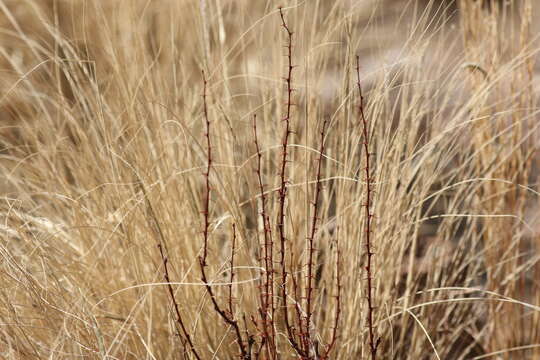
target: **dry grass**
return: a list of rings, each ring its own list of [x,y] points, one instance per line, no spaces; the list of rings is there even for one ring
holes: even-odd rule
[[[536,42],[533,0],[511,2],[481,1],[285,1],[283,23],[275,2],[238,0],[138,1],[0,0],[0,126],[1,224],[0,357],[7,359],[126,359],[231,358],[302,359],[338,359],[458,359],[534,359],[540,357],[540,284],[538,202],[538,132]],[[366,123],[360,117],[354,56],[359,55]],[[285,24],[293,33],[289,59]],[[367,148],[371,153],[369,171],[365,171]],[[372,231],[366,248],[366,224]],[[366,277],[374,284],[368,292]]]

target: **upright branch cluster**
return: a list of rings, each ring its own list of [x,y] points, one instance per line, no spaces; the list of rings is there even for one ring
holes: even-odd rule
[[[372,234],[372,223],[374,216],[372,212],[373,180],[371,172],[371,157],[370,148],[369,125],[365,115],[364,104],[364,100],[361,86],[360,73],[359,56],[356,56],[356,63],[357,83],[359,95],[359,112],[362,125],[364,154],[365,158],[365,163],[364,172],[365,170],[366,201],[364,205],[365,209],[365,238],[366,264],[365,268],[366,272],[366,295],[368,307],[368,327],[370,352],[372,360],[376,360],[377,350],[380,343],[380,339],[376,339],[376,331],[374,323],[374,304],[373,281],[373,271],[372,267],[374,251],[373,250],[371,234]]]
[[[212,286],[208,273],[210,250],[211,223],[210,208],[212,191],[211,178],[213,174],[212,127],[208,110],[207,97],[207,80],[203,71],[203,90],[202,97],[206,147],[206,166],[203,172],[204,180],[204,191],[202,203],[202,215],[203,219],[202,232],[203,243],[201,255],[198,257],[201,280],[215,312],[232,331],[239,351],[239,357],[244,360],[259,359],[277,360],[284,356],[283,348],[289,347],[302,360],[327,360],[338,339],[338,327],[341,310],[340,300],[341,292],[340,255],[337,249],[336,272],[337,291],[336,296],[336,308],[329,342],[321,346],[314,322],[316,290],[315,284],[317,241],[320,208],[322,168],[325,150],[325,140],[329,120],[324,120],[320,134],[319,155],[316,160],[316,186],[312,201],[313,213],[309,230],[306,239],[306,253],[302,265],[305,269],[305,280],[294,273],[297,268],[295,256],[286,236],[285,219],[285,212],[287,197],[289,156],[288,151],[290,136],[293,132],[291,124],[293,101],[292,75],[293,71],[292,43],[293,33],[288,26],[282,8],[279,12],[282,26],[286,33],[287,41],[286,47],[287,71],[284,79],[286,84],[286,99],[284,115],[281,119],[284,128],[280,168],[280,184],[278,192],[277,219],[272,224],[267,192],[263,179],[262,153],[257,128],[257,117],[253,116],[253,135],[257,161],[255,170],[260,202],[259,214],[264,233],[260,246],[259,262],[264,270],[261,275],[258,297],[259,303],[257,314],[248,315],[252,322],[248,324],[244,314],[241,323],[237,317],[233,300],[237,241],[236,226],[233,222],[232,228],[229,281],[223,294],[226,299],[220,305],[218,290]],[[196,359],[201,359],[185,326],[173,290],[169,285],[169,292],[176,312],[180,338]],[[165,281],[170,282],[167,259],[160,243],[159,248],[165,270]],[[284,328],[286,341],[279,342],[279,330]]]

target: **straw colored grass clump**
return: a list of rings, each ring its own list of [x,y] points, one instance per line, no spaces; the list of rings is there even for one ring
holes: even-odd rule
[[[7,359],[305,359],[534,359],[540,357],[540,316],[538,190],[537,32],[533,1],[290,1],[279,6],[270,1],[61,1],[0,1],[0,214],[0,357]]]

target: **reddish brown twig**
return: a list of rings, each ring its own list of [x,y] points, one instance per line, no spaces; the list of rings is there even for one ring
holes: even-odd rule
[[[168,269],[168,259],[163,250],[162,244],[161,243],[157,245],[159,250],[164,268],[164,278],[167,285],[168,290],[176,315],[176,319],[179,326],[188,345],[190,350],[197,360],[201,359],[196,350],[189,334],[183,321],[175,295],[174,290],[172,287]],[[180,330],[178,330],[178,335],[182,340],[182,336],[180,334]]]
[[[207,145],[207,168],[205,174],[205,192],[204,207],[203,211],[204,219],[203,234],[204,240],[202,262],[202,266],[206,267],[206,263],[208,252],[209,224],[209,208],[211,191],[210,182],[210,173],[212,166],[212,150],[210,136],[210,132],[211,128],[208,114],[207,99],[207,80],[204,71],[202,71],[203,83],[203,113],[206,129],[205,134]]]
[[[282,119],[285,127],[282,142],[282,152],[280,178],[279,201],[278,223],[277,224],[280,247],[281,286],[281,295],[282,307],[286,330],[288,339],[295,351],[303,358],[307,357],[303,350],[296,339],[296,332],[291,323],[289,317],[288,302],[287,279],[288,275],[286,261],[286,245],[285,218],[285,207],[287,196],[287,177],[288,149],[289,139],[292,132],[290,122],[292,110],[292,94],[294,90],[292,87],[292,72],[294,68],[292,61],[292,43],[293,33],[286,23],[282,7],[279,10],[282,26],[285,31],[288,40],[286,46],[287,52],[286,56],[288,61],[287,74],[284,79],[286,83],[286,106],[285,115]]]
[[[230,277],[228,286],[229,290],[228,299],[229,311],[230,315],[234,313],[233,308],[233,295],[232,297],[233,290],[234,274],[235,276],[234,269],[234,258],[236,247],[236,226],[233,222],[232,227],[232,241],[231,248],[230,271]]]
[[[235,333],[240,351],[242,359],[251,359],[251,357],[247,350],[243,340],[242,333],[238,321],[234,316],[234,314],[222,309],[218,303],[216,297],[214,293],[211,285],[208,281],[206,274],[205,268],[202,263],[202,259],[199,258],[200,267],[201,271],[201,279],[205,285],[207,291],[209,295],[215,311],[217,312],[224,321],[226,323],[232,327]],[[249,339],[249,333],[248,336]]]
[[[337,239],[336,242],[336,293],[335,297],[336,301],[336,307],[334,319],[334,327],[333,325],[330,341],[326,347],[325,351],[321,358],[323,360],[329,359],[329,355],[335,346],[337,341],[338,335],[339,322],[341,313],[341,269],[340,258],[341,256],[339,248],[339,242]]]
[[[376,331],[373,318],[374,310],[374,296],[372,290],[373,271],[372,268],[372,259],[373,255],[371,239],[373,214],[371,213],[373,188],[372,190],[371,160],[369,130],[369,125],[364,110],[364,101],[361,87],[360,74],[359,56],[356,56],[356,61],[357,83],[359,94],[359,112],[362,125],[364,153],[366,162],[365,166],[366,198],[365,206],[366,228],[365,234],[366,238],[365,243],[367,262],[365,268],[367,275],[367,286],[368,320],[369,342],[371,357],[372,360],[376,360],[377,350],[381,339],[376,339]]]
[[[202,74],[203,78],[203,112],[206,129],[205,135],[207,140],[207,169],[204,174],[205,178],[206,190],[203,214],[204,221],[203,230],[203,255],[199,257],[199,262],[201,275],[201,279],[209,295],[215,311],[217,312],[224,322],[232,327],[236,336],[242,359],[251,359],[251,354],[248,350],[243,340],[242,332],[237,320],[232,311],[227,311],[222,309],[218,302],[212,287],[208,280],[206,272],[208,251],[210,218],[209,220],[209,206],[211,193],[210,178],[212,167],[212,151],[210,134],[211,126],[207,108],[207,81],[203,70]],[[232,310],[232,298],[229,298],[229,308]],[[233,245],[235,241],[235,234],[233,234]],[[247,333],[248,340],[252,338]],[[234,253],[234,244],[232,250]],[[232,288],[230,292],[232,297]]]
[[[319,212],[319,199],[322,188],[321,179],[321,175],[322,163],[325,149],[324,144],[327,121],[325,118],[320,135],[320,143],[319,156],[317,159],[316,182],[316,186],[313,203],[313,214],[310,233],[308,237],[308,261],[307,265],[306,294],[306,305],[305,326],[303,330],[304,335],[303,338],[304,351],[308,354],[312,353],[313,343],[311,336],[311,332],[313,311],[312,306],[314,287],[313,289],[314,255],[316,250],[315,247],[315,236],[318,228],[317,227]]]
[[[153,227],[157,235],[158,240],[157,244],[164,270],[163,276],[167,285],[168,293],[173,305],[176,315],[176,321],[178,325],[177,334],[185,348],[186,342],[190,350],[197,360],[200,360],[201,358],[196,350],[190,335],[184,323],[175,294],[174,290],[171,284],[171,280],[168,267],[168,258],[163,248],[165,243],[165,238],[157,217],[149,198],[145,187],[141,179],[137,177],[137,183],[144,197]]]
[[[263,242],[262,247],[265,272],[264,278],[263,289],[260,294],[261,296],[261,307],[260,311],[262,327],[262,339],[261,344],[264,344],[267,352],[268,359],[277,359],[277,353],[275,347],[275,326],[274,322],[275,316],[274,293],[274,278],[273,241],[269,217],[267,213],[267,196],[265,192],[262,176],[262,156],[258,139],[256,114],[253,118],[254,141],[257,157],[257,166],[255,171],[257,176],[261,205],[260,215],[263,226]]]

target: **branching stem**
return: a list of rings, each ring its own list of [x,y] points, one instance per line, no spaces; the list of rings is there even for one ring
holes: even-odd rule
[[[209,295],[215,311],[216,311],[226,324],[230,325],[233,329],[236,337],[238,346],[240,350],[241,358],[245,360],[251,359],[251,355],[247,348],[246,344],[244,343],[242,333],[239,324],[232,311],[232,284],[229,293],[229,311],[223,309],[217,301],[217,298],[209,281],[206,271],[207,263],[210,223],[209,208],[211,192],[210,178],[212,167],[212,150],[210,134],[211,125],[208,113],[207,104],[207,81],[203,70],[203,114],[206,127],[206,131],[205,135],[207,140],[207,168],[204,174],[206,187],[203,215],[204,219],[203,236],[203,255],[199,257],[199,261],[201,278]],[[236,237],[235,228],[233,228],[233,241],[232,250],[234,255],[234,250]],[[231,272],[233,271],[232,266],[233,257],[231,257]],[[231,273],[231,280],[233,277],[233,273]],[[247,336],[250,339],[249,333]]]
[[[288,275],[286,261],[286,248],[285,215],[285,208],[287,197],[287,177],[288,149],[289,139],[292,132],[290,122],[292,111],[292,94],[294,90],[292,87],[292,74],[294,67],[292,63],[292,43],[293,33],[288,26],[284,16],[283,10],[280,6],[279,10],[282,26],[286,33],[287,39],[286,49],[287,65],[287,74],[284,79],[286,83],[286,107],[285,114],[282,120],[284,123],[284,132],[282,140],[282,156],[280,166],[281,169],[280,174],[279,204],[278,222],[277,224],[280,247],[280,264],[282,280],[281,281],[281,297],[284,320],[288,339],[291,345],[300,356],[304,359],[306,354],[300,346],[297,340],[297,332],[291,324],[291,320],[289,317],[288,302],[287,279]]]
[[[304,336],[304,351],[309,354],[312,353],[313,344],[311,326],[312,328],[313,304],[313,294],[314,290],[313,286],[314,270],[315,240],[319,215],[319,201],[322,188],[321,179],[322,162],[323,160],[325,147],[324,142],[326,133],[326,129],[328,120],[325,118],[320,135],[320,141],[319,156],[317,159],[316,182],[316,187],[313,202],[313,214],[311,228],[308,238],[308,259],[307,268],[306,291],[306,308]]]
[[[373,318],[374,312],[373,277],[372,261],[374,253],[372,249],[372,241],[371,237],[372,231],[372,221],[374,216],[372,210],[373,181],[371,171],[371,157],[370,148],[369,125],[365,115],[363,94],[361,89],[359,56],[356,56],[356,63],[357,83],[359,94],[359,112],[362,125],[364,153],[366,165],[364,169],[365,173],[366,195],[366,201],[364,205],[365,209],[366,224],[365,237],[365,247],[367,259],[365,268],[367,276],[366,283],[366,287],[368,310],[368,324],[370,352],[372,360],[376,360],[377,350],[381,339],[376,339],[376,331]]]
[[[262,248],[264,267],[265,268],[264,281],[260,295],[261,297],[261,311],[260,309],[263,343],[266,349],[268,359],[277,359],[277,353],[275,347],[275,328],[274,279],[273,240],[269,217],[267,211],[267,197],[262,176],[262,155],[258,138],[257,127],[257,118],[254,114],[253,121],[254,142],[257,155],[257,166],[255,171],[257,176],[261,205],[260,215],[264,231]]]

